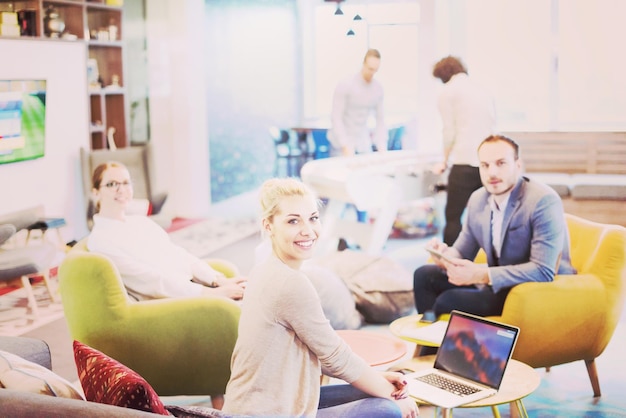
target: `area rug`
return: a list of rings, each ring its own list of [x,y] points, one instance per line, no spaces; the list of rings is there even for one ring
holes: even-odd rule
[[[34,318],[29,307],[25,291],[22,287],[6,293],[0,296],[0,335],[7,336],[19,336],[63,317],[63,308],[60,302],[52,302],[42,280],[32,283],[33,292],[35,296],[39,310],[39,318]],[[52,288],[57,289],[57,283],[56,276],[50,278]]]
[[[259,232],[259,227],[256,219],[252,218],[227,219],[211,218],[197,222],[178,230],[174,231],[169,234],[172,242],[186,249],[191,253],[199,257],[206,257],[218,250],[254,234]]]

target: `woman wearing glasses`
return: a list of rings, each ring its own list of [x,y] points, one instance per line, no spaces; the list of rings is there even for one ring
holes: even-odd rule
[[[126,215],[126,210],[133,197],[133,188],[129,172],[123,164],[116,162],[107,162],[95,168],[92,178],[92,193],[96,203],[96,211],[93,228],[88,240],[87,246],[90,251],[108,256],[117,267],[129,294],[139,300],[174,297],[183,297],[203,295],[220,295],[236,300],[242,299],[245,286],[245,278],[226,278],[203,261],[171,242],[165,230],[146,216]]]

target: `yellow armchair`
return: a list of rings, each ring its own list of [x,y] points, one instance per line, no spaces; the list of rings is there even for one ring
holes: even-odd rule
[[[626,227],[596,223],[571,215],[565,214],[570,237],[572,262],[578,273],[574,275],[557,275],[552,283],[525,283],[514,287],[507,296],[502,315],[490,318],[520,327],[521,331],[513,357],[535,368],[548,367],[580,360],[585,361],[595,397],[601,395],[595,360],[604,351],[612,336],[621,315],[624,304],[626,273]]]
[[[88,252],[83,239],[70,251],[59,268],[59,281],[64,310],[71,337],[101,351],[134,370],[147,380],[159,395],[223,395],[230,374],[230,359],[237,336],[240,307],[232,300],[220,297],[171,298],[137,302],[130,299],[115,266],[107,257]],[[228,263],[220,261],[221,265],[211,263],[229,276],[236,273],[236,269]]]

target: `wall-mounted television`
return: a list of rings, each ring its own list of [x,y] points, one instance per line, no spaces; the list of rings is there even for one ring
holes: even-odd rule
[[[0,164],[10,163],[44,157],[45,147],[46,94],[46,80],[4,80],[0,79]]]

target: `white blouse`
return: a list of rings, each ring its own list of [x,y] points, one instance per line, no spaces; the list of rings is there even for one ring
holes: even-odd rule
[[[165,230],[146,216],[127,216],[125,221],[106,218],[96,214],[94,218],[94,227],[88,239],[87,247],[90,251],[108,256],[116,266],[129,293],[140,300],[159,298],[196,296],[201,294],[203,286],[189,281],[195,277],[211,282],[217,274],[208,264],[177,245],[173,244]]]

